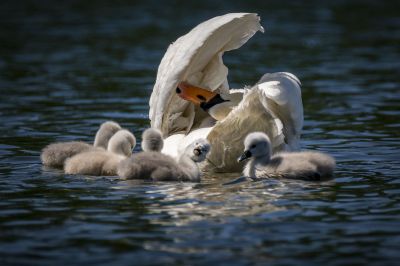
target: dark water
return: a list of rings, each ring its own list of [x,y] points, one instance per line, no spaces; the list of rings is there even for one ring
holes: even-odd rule
[[[400,260],[400,140],[400,70],[400,5],[389,1],[310,1],[303,3],[296,1],[248,1],[240,4],[229,1],[165,1],[73,1],[65,3],[30,1],[0,2],[0,265],[137,264],[204,264],[247,265],[256,264],[289,265],[394,265]],[[274,180],[223,185],[239,176],[216,176],[196,184],[129,182],[112,178],[63,175],[60,171],[42,168],[39,159],[40,149],[50,142],[74,140],[91,141],[98,125],[105,120],[116,120],[139,136],[141,131],[148,126],[148,102],[158,65],[169,43],[205,19],[235,11],[258,12],[267,33],[254,36],[242,49],[225,54],[225,60],[230,68],[230,82],[235,88],[254,83],[265,72],[290,71],[302,79],[305,120],[302,148],[326,151],[337,159],[336,177],[331,181],[314,183]]]

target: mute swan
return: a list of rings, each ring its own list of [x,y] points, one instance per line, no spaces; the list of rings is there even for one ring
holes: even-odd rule
[[[278,177],[309,180],[318,180],[332,176],[335,166],[335,160],[330,156],[326,154],[318,152],[305,152],[279,153],[271,157],[272,152],[271,147],[271,143],[267,135],[261,132],[255,132],[250,134],[245,138],[244,145],[244,151],[242,155],[238,160],[240,162],[249,158],[251,159],[246,165],[243,172],[245,176],[253,178],[261,178]]]
[[[202,167],[202,171],[219,172],[241,172],[240,164],[237,164],[236,159],[243,149],[243,140],[248,133],[256,131],[262,131],[270,137],[273,152],[298,150],[301,130],[303,123],[303,108],[301,94],[300,82],[297,77],[292,74],[284,72],[265,74],[254,86],[236,90],[230,89],[227,81],[228,69],[223,63],[222,56],[224,52],[239,48],[258,31],[264,31],[256,14],[246,13],[232,13],[210,19],[200,24],[188,33],[178,39],[170,45],[159,66],[156,81],[151,95],[149,116],[152,128],[158,128],[162,133],[164,138],[164,146],[162,152],[177,158],[193,140],[200,138],[206,138],[213,147]]]
[[[210,145],[206,139],[198,139],[189,145],[177,161],[173,158],[167,155],[165,155],[159,152],[141,152],[121,162],[118,167],[118,176],[128,179],[150,179],[156,181],[187,181],[200,182],[200,172],[196,163],[204,161],[210,149]]]
[[[110,138],[119,130],[122,129],[118,123],[111,121],[107,121],[102,124],[96,134],[93,146],[84,142],[80,141],[75,141],[60,143],[53,143],[46,146],[42,151],[41,156],[41,160],[44,165],[52,167],[61,168],[63,167],[65,160],[77,154],[85,151],[106,149]]]
[[[120,130],[112,136],[108,144],[107,152],[106,150],[91,151],[80,153],[66,160],[64,168],[65,173],[70,174],[79,174],[100,176],[101,175],[117,175],[117,166],[120,161],[132,155],[132,150],[136,144],[136,140],[133,134],[126,130]]]

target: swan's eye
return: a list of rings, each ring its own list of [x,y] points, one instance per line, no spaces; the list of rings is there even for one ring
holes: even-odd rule
[[[197,98],[202,101],[206,101],[206,98],[205,97],[201,95],[197,95]]]
[[[253,146],[252,144],[250,148],[253,148],[251,149],[256,148],[256,146],[254,143]]]
[[[179,94],[181,93],[181,91],[179,87],[176,88],[176,93]]]

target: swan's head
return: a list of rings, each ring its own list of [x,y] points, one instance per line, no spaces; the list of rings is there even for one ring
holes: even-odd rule
[[[163,146],[163,140],[161,132],[158,130],[153,128],[149,128],[144,131],[142,135],[142,141],[141,146],[143,151],[154,151],[159,152],[162,150]]]
[[[208,113],[215,119],[218,121],[226,117],[230,110],[230,105],[229,100],[226,99],[218,93],[210,91],[209,90],[192,85],[187,82],[180,82],[176,88],[176,92],[179,97],[183,99],[191,102],[196,105],[199,105],[201,109]]]
[[[132,133],[127,130],[120,130],[111,137],[108,144],[107,150],[116,154],[124,156],[129,157],[132,155],[132,151],[133,149],[136,145],[136,139]]]
[[[204,161],[207,155],[211,148],[210,144],[209,143],[206,139],[197,139],[190,145],[186,148],[186,154],[195,162],[200,162]]]
[[[254,132],[247,135],[244,141],[244,151],[242,155],[238,158],[238,162],[240,162],[247,159],[251,157],[257,158],[262,157],[270,157],[272,152],[271,147],[271,143],[269,138],[265,133],[261,132]]]
[[[96,134],[94,144],[95,147],[100,147],[106,149],[108,145],[109,141],[114,134],[121,129],[121,127],[118,123],[111,121],[107,121],[102,124]]]
[[[179,83],[177,89],[176,87],[176,92],[178,96],[185,100],[189,101],[195,104],[200,105],[210,101],[212,99],[218,94],[216,93],[203,88],[198,87],[184,81]]]

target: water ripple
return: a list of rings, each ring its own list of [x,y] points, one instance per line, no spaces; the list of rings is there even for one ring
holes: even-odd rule
[[[209,0],[166,5],[151,0],[141,3],[119,2],[114,4],[71,1],[54,5],[38,2],[0,3],[1,21],[0,46],[0,118],[0,254],[2,265],[108,264],[195,264],[247,265],[251,264],[296,265],[396,265],[399,259],[400,233],[398,222],[400,217],[399,110],[398,54],[399,8],[393,1],[374,2],[338,1],[328,3],[247,1],[242,3]],[[337,169],[332,180],[313,183],[288,180],[238,181],[238,175],[218,175],[205,177],[200,184],[127,181],[112,177],[73,176],[41,165],[39,155],[42,148],[50,142],[78,140],[92,142],[98,125],[106,120],[115,120],[136,134],[139,144],[141,131],[148,126],[148,103],[158,65],[169,44],[201,21],[227,12],[227,7],[233,10],[246,10],[259,12],[266,34],[257,34],[239,50],[226,53],[223,58],[230,70],[229,81],[232,87],[254,84],[264,72],[291,71],[301,78],[305,118],[301,144],[303,149],[327,152],[337,159]]]

